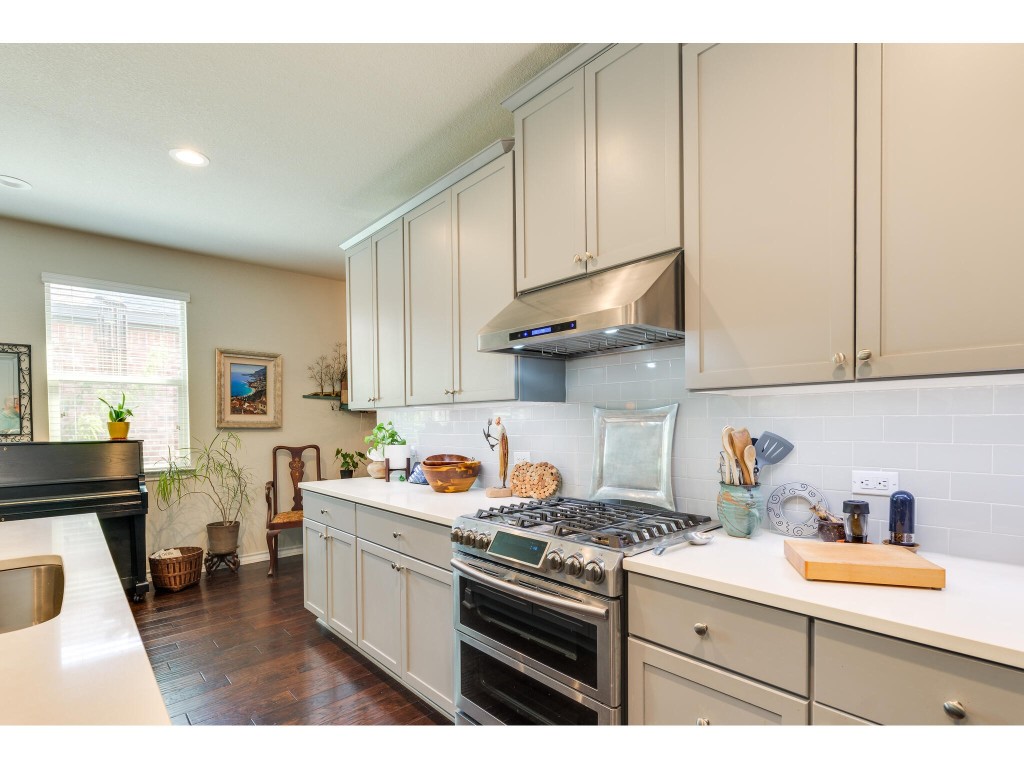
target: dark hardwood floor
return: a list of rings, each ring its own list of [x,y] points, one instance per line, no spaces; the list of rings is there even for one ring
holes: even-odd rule
[[[133,613],[173,724],[187,725],[212,724],[389,724],[446,724],[450,722],[321,626],[303,606],[302,559],[298,555],[280,560],[277,577],[267,578],[267,562],[242,565],[234,575],[222,567],[198,584],[175,593],[160,591],[147,594],[144,601],[133,605]]]

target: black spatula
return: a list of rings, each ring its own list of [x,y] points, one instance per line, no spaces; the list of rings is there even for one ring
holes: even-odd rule
[[[761,466],[778,463],[788,455],[794,448],[793,444],[787,440],[771,432],[764,432],[756,441],[755,446],[757,462]]]

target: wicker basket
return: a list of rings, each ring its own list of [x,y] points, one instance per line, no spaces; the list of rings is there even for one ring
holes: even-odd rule
[[[202,547],[184,546],[176,548],[183,554],[179,557],[162,559],[149,558],[150,571],[155,589],[178,591],[199,582],[201,576],[203,551]]]

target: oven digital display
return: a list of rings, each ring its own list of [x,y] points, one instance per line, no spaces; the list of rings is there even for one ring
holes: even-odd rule
[[[488,552],[534,566],[539,566],[546,547],[546,542],[501,531],[497,531],[489,547]]]

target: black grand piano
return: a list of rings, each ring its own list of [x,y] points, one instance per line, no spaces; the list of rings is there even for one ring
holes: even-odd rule
[[[122,584],[127,594],[137,601],[148,591],[145,530],[148,501],[143,464],[143,442],[135,440],[112,441],[0,443],[0,522],[34,518],[87,513],[96,513]]]

